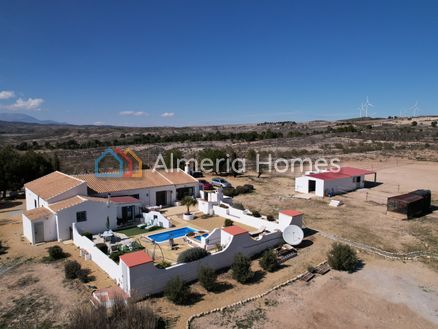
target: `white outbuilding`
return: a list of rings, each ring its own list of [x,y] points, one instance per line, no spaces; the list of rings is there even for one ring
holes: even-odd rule
[[[374,174],[374,182],[376,182],[376,172],[368,170],[350,167],[342,167],[337,171],[312,172],[300,177],[297,177],[295,181],[295,191],[300,193],[313,194],[320,197],[331,196],[344,193],[355,190],[359,188],[363,188],[365,183],[365,176],[368,175]]]

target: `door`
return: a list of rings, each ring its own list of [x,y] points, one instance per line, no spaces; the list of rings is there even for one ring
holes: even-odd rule
[[[167,191],[158,191],[160,192],[156,192],[156,205],[158,206],[162,205],[163,206],[167,205],[166,194],[167,196]]]
[[[34,231],[35,243],[45,242],[44,241],[44,223],[42,222],[38,222],[34,224]]]
[[[308,183],[308,193],[315,192],[316,188],[316,181],[314,180],[309,180]]]

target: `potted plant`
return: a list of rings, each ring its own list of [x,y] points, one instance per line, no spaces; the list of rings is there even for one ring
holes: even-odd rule
[[[186,220],[193,220],[194,218],[194,214],[190,212],[190,207],[196,205],[197,203],[196,199],[190,196],[185,196],[181,201],[181,205],[187,207],[187,212],[183,214],[183,219]]]

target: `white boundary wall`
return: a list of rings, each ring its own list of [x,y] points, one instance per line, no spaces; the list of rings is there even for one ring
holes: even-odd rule
[[[157,268],[152,262],[129,268],[122,262],[119,263],[123,271],[127,272],[129,281],[122,285],[123,289],[129,294],[139,298],[157,293],[162,292],[168,281],[174,277],[178,276],[183,280],[187,282],[196,280],[198,276],[198,271],[201,266],[207,266],[217,270],[231,266],[234,260],[234,256],[239,252],[249,257],[282,243],[283,243],[282,232],[275,232],[263,235],[260,239],[254,239],[248,234],[244,234],[233,236],[229,244],[222,251],[214,253],[194,262],[177,264],[173,266],[163,269]]]
[[[119,265],[118,265],[105,254],[100,250],[96,247],[94,243],[86,237],[81,235],[78,231],[76,222],[72,224],[73,236],[73,240],[74,244],[80,248],[86,250],[91,257],[91,260],[110,276],[114,280],[119,284],[122,282],[122,275],[121,270]]]

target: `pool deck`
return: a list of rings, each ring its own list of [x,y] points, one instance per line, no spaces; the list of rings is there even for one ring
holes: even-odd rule
[[[196,218],[194,220],[186,221],[182,219],[182,214],[186,211],[186,207],[179,206],[175,207],[167,208],[163,211],[163,215],[169,218],[174,225],[174,227],[150,232],[135,236],[137,239],[142,237],[173,230],[184,227],[190,227],[194,229],[211,232],[213,229],[222,227],[225,219],[219,216],[213,216],[206,218],[202,218],[203,213],[201,212],[195,207],[190,210],[195,214]],[[159,242],[159,247],[155,247],[156,262],[158,262],[162,259],[160,247],[166,260],[175,263],[179,254],[185,250],[186,250],[192,247],[185,242],[184,243],[183,237],[174,239],[174,243],[176,244],[176,249],[172,251],[167,241]],[[144,238],[139,241],[147,249],[149,254],[151,254],[154,247],[153,243]],[[251,232],[256,230],[256,228],[245,225],[239,223],[235,223],[236,226],[239,226]]]

